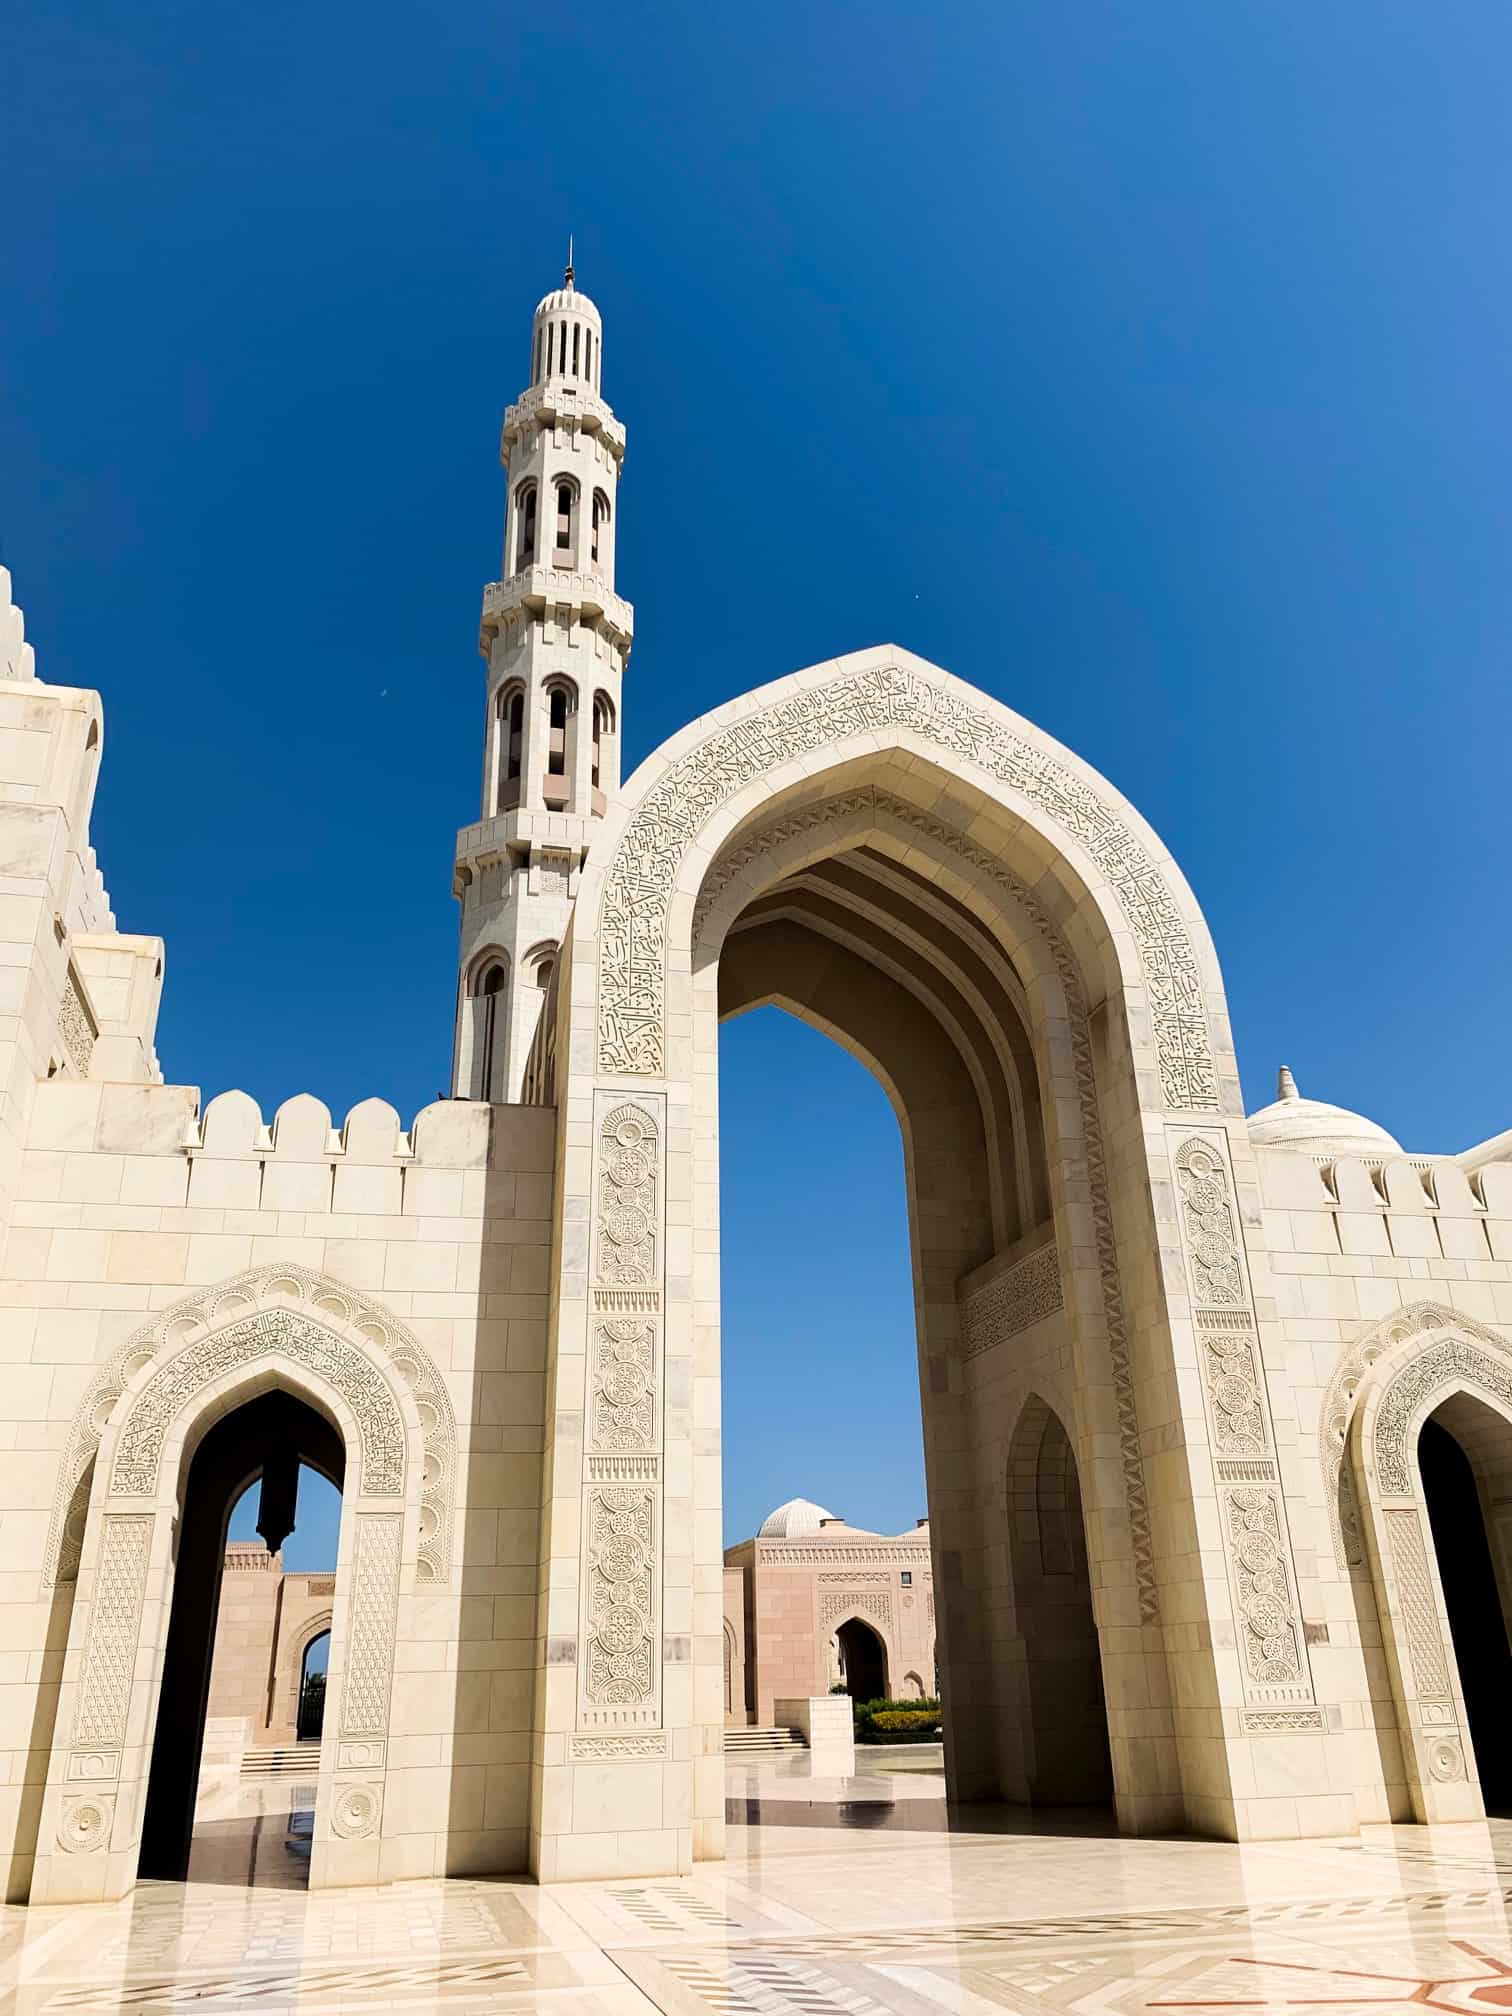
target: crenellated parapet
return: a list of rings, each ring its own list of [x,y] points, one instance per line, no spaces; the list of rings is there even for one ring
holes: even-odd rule
[[[1271,1251],[1406,1260],[1478,1262],[1512,1260],[1512,1161],[1491,1162],[1468,1170],[1456,1158],[1342,1156],[1326,1158],[1261,1147],[1256,1150]]]

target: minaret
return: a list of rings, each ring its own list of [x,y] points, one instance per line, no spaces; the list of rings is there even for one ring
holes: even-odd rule
[[[633,633],[633,609],[614,593],[616,491],[625,448],[625,432],[601,396],[602,326],[597,306],[575,288],[571,249],[563,287],[541,300],[533,320],[529,387],[505,414],[500,451],[508,482],[502,578],[484,589],[479,648],[487,666],[481,820],[459,833],[453,887],[462,904],[461,951],[453,1087],[457,1097],[518,1102],[526,1063],[595,824],[618,786],[621,683]]]

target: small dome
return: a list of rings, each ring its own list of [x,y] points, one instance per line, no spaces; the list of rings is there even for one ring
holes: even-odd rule
[[[1402,1154],[1401,1146],[1382,1126],[1341,1106],[1301,1097],[1291,1070],[1284,1065],[1279,1072],[1277,1100],[1249,1117],[1248,1128],[1253,1144],[1286,1149],[1315,1156],[1356,1155],[1379,1157]]]
[[[600,311],[590,297],[570,286],[549,293],[541,299],[533,315],[536,321],[553,314],[573,315],[589,323],[596,328],[601,326]]]
[[[818,1532],[822,1523],[833,1520],[835,1516],[821,1506],[802,1498],[794,1498],[773,1510],[762,1523],[758,1531],[757,1538],[799,1538],[810,1537]]]

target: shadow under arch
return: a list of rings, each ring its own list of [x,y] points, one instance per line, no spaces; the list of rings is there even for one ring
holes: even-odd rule
[[[1017,1795],[1030,1805],[1101,1806],[1113,1800],[1114,1779],[1098,1631],[1093,1606],[1084,1515],[1075,1453],[1060,1415],[1036,1392],[1024,1401],[1009,1447],[1006,1499],[1014,1620],[1013,1640],[1023,1666],[1017,1696],[1018,1755],[1005,1770]]]

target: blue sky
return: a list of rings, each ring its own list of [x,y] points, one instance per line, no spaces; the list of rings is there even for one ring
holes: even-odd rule
[[[446,1083],[455,941],[451,836],[475,811],[481,695],[476,610],[501,542],[497,423],[525,373],[530,307],[558,277],[567,230],[606,323],[605,390],[630,429],[618,530],[620,585],[638,606],[624,723],[632,758],[702,709],[792,667],[891,638],[946,665],[1027,713],[1107,773],[1155,824],[1197,888],[1222,956],[1250,1104],[1263,1103],[1284,1058],[1307,1090],[1365,1108],[1415,1149],[1463,1147],[1512,1121],[1504,1064],[1508,691],[1509,167],[1504,118],[1512,16],[1495,4],[1275,0],[732,7],[692,5],[204,7],[22,1],[7,19],[0,536],[46,677],[103,690],[108,744],[95,835],[122,926],[168,938],[161,1053],[169,1076],[277,1101],[308,1088],[342,1112],[373,1092],[411,1113]],[[730,1537],[792,1490],[893,1529],[922,1509],[896,1130],[878,1092],[838,1051],[766,1014],[728,1031],[725,1130]]]

